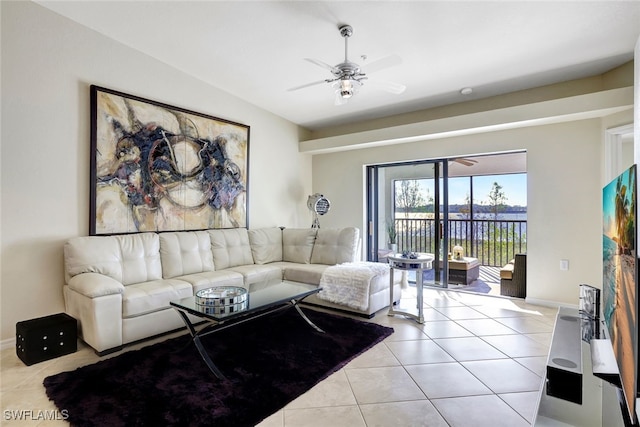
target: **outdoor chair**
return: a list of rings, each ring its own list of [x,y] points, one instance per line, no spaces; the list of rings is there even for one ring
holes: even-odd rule
[[[526,254],[516,254],[514,260],[500,269],[500,291],[501,295],[506,296],[522,298],[526,298]]]

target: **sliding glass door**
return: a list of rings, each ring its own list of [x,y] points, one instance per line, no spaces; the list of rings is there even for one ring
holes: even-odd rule
[[[447,180],[448,166],[447,161],[422,161],[410,163],[377,165],[367,167],[367,201],[368,211],[367,260],[382,262],[386,261],[386,256],[391,253],[405,253],[416,252],[433,254],[435,258],[433,269],[425,273],[424,283],[428,285],[446,287],[448,274],[442,274],[448,270],[447,256],[448,236],[444,231],[448,229],[448,219]],[[410,282],[416,279],[410,276]]]
[[[425,278],[425,283],[445,287],[449,285],[468,286],[484,272],[487,280],[499,286],[498,268],[509,262],[518,253],[526,253],[527,209],[526,190],[526,152],[512,152],[464,157],[368,166],[367,217],[369,226],[367,231],[367,260],[385,262],[389,253],[416,252],[434,254],[434,268]]]

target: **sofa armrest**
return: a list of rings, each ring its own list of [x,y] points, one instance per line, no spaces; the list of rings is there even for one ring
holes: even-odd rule
[[[124,292],[124,288],[123,284],[108,276],[98,273],[82,273],[70,278],[67,283],[70,288],[76,292],[89,298],[95,298],[110,295],[121,294]]]

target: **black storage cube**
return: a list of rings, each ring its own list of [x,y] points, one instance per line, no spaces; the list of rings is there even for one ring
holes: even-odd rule
[[[64,355],[72,353],[77,351],[77,321],[72,317],[63,313],[48,316],[20,322],[16,323],[16,354],[27,366]]]

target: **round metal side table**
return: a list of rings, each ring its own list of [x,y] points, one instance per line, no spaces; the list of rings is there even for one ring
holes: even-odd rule
[[[390,267],[390,305],[388,315],[402,315],[414,319],[420,324],[424,323],[423,306],[423,270],[427,270],[432,268],[432,262],[435,260],[433,255],[420,253],[416,258],[403,257],[402,254],[392,254],[388,255],[388,260]],[[416,314],[402,310],[398,310],[394,309],[394,270],[409,271],[416,271],[417,302],[418,314]]]

